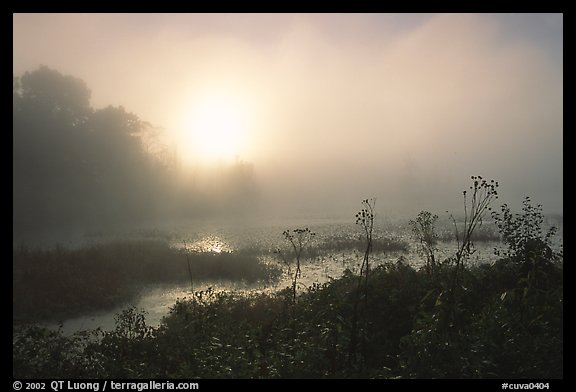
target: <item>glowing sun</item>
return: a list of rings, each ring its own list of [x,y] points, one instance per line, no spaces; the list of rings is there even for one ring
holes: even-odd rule
[[[248,111],[244,102],[236,97],[224,95],[212,95],[202,97],[195,100],[186,111],[184,124],[179,142],[179,147],[186,161],[200,161],[206,163],[231,160],[245,152],[247,146],[249,126]]]

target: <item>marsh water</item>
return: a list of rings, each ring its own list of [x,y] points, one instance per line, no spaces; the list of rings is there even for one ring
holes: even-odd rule
[[[52,329],[61,328],[64,334],[68,335],[78,331],[100,327],[105,330],[114,329],[116,315],[123,309],[132,306],[145,311],[147,325],[158,326],[177,300],[191,297],[194,292],[205,290],[272,291],[290,286],[291,278],[286,260],[292,257],[291,249],[282,234],[284,230],[306,227],[317,234],[308,245],[309,250],[302,262],[302,272],[298,288],[303,290],[315,283],[323,283],[340,277],[346,269],[359,272],[364,252],[349,249],[318,252],[313,251],[318,244],[330,244],[331,240],[346,238],[362,241],[362,230],[349,219],[317,218],[284,219],[273,222],[245,221],[238,223],[211,220],[180,223],[160,228],[144,229],[104,234],[100,233],[87,233],[73,242],[68,242],[68,246],[79,246],[83,244],[122,238],[155,238],[167,240],[175,247],[183,247],[196,252],[248,252],[255,255],[262,261],[280,266],[283,270],[281,278],[275,283],[260,282],[251,284],[241,281],[211,280],[172,284],[148,284],[139,289],[139,295],[115,308],[100,312],[96,312],[44,325]],[[374,229],[374,238],[389,238],[408,243],[408,250],[382,253],[374,252],[370,260],[372,265],[402,261],[416,268],[422,266],[424,261],[417,251],[417,245],[411,235],[407,220],[377,220]],[[468,263],[495,262],[494,248],[503,246],[500,242],[488,240],[475,242],[476,251]],[[454,254],[458,244],[453,240],[444,240],[437,243],[437,259],[443,259]],[[440,236],[450,236],[453,227],[446,223],[438,228]],[[562,239],[561,222],[552,222],[560,228],[558,237]]]

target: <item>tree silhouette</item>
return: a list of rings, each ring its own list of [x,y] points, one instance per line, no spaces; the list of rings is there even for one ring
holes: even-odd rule
[[[217,175],[221,185],[216,189],[200,190],[193,181],[184,184],[174,150],[158,142],[161,129],[153,126],[123,108],[110,106],[96,110],[90,106],[90,91],[81,79],[64,75],[43,65],[38,69],[13,79],[13,232],[20,233],[70,228],[100,229],[110,225],[131,224],[157,218],[215,212],[247,211],[257,198],[252,164],[239,161],[224,168]]]

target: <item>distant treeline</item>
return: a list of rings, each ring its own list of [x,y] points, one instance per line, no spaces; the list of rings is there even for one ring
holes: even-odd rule
[[[13,228],[16,233],[67,227],[102,228],[110,224],[129,223],[173,216],[196,215],[218,212],[229,213],[231,209],[244,210],[256,201],[256,187],[251,164],[239,161],[222,168],[209,187],[199,184],[197,171],[183,171],[173,145],[162,141],[162,129],[151,125],[123,108],[110,106],[102,109],[93,109],[90,105],[90,91],[82,80],[42,66],[37,70],[13,78]]]

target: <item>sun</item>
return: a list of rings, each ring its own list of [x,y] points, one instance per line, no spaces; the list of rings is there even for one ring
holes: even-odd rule
[[[249,132],[249,119],[247,105],[239,97],[223,94],[211,94],[194,99],[186,110],[181,133],[178,142],[180,152],[184,161],[191,162],[213,163],[232,160],[246,152]]]

